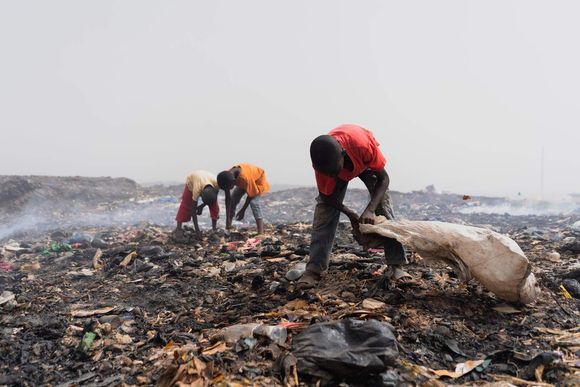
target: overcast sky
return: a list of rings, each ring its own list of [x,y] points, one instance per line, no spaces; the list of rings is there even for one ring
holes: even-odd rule
[[[540,190],[541,152],[544,147],[545,195],[580,192],[580,52],[578,48],[580,3],[576,1],[293,1],[76,1],[5,1],[0,1],[0,174],[124,176],[140,181],[182,181],[191,169],[206,169],[217,172],[243,161],[263,166],[271,183],[306,185],[314,184],[308,151],[310,140],[342,123],[357,123],[373,131],[387,159],[392,189],[409,191],[433,184],[439,189],[463,193],[539,196]]]

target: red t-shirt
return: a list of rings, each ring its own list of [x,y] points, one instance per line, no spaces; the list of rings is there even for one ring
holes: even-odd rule
[[[379,149],[379,145],[374,136],[370,131],[359,126],[350,124],[345,124],[331,130],[328,134],[336,139],[345,151],[351,160],[354,166],[352,172],[344,168],[338,173],[338,178],[347,182],[358,176],[364,171],[368,169],[378,171],[383,169],[387,161]],[[334,192],[337,178],[323,174],[315,170],[316,179],[319,192],[325,195],[330,195]]]

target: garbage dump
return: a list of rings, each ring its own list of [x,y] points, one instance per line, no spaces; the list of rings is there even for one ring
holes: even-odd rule
[[[178,203],[155,199],[179,194],[184,186],[128,189],[126,196],[108,195],[106,188],[79,190],[100,183],[96,180],[78,181],[50,179],[50,187],[32,178],[17,201],[10,199],[10,219],[19,219],[21,201],[39,196],[47,202],[63,194],[73,200],[74,194],[62,193],[68,188],[98,195],[94,202],[75,207],[71,216],[56,201],[52,212],[45,208],[39,213],[47,223],[0,237],[0,385],[36,386],[41,385],[133,385],[144,386],[205,385],[306,386],[319,384],[358,386],[429,385],[579,385],[580,259],[574,249],[580,236],[573,228],[580,215],[547,215],[463,214],[456,211],[466,205],[461,195],[420,192],[392,194],[400,216],[419,221],[440,220],[492,229],[513,238],[525,253],[541,291],[531,307],[504,302],[475,280],[465,284],[446,264],[423,265],[411,248],[409,252],[416,262],[404,268],[412,277],[392,282],[380,281],[386,269],[383,250],[364,250],[353,237],[349,222],[339,223],[328,273],[315,291],[299,292],[294,285],[308,259],[315,188],[303,188],[274,192],[264,198],[264,214],[268,224],[264,235],[256,237],[255,228],[237,224],[235,230],[208,232],[179,244],[171,237],[174,224],[164,224],[139,214],[162,214],[171,221]],[[360,377],[351,378],[344,367],[335,371],[322,363],[308,363],[325,372],[325,376],[314,376],[303,366],[311,353],[305,350],[308,333],[349,320],[390,328],[399,354],[390,361],[379,354],[369,367],[357,366]],[[118,223],[74,223],[75,217],[120,210],[129,213]],[[345,201],[359,212],[368,200],[368,192],[352,189]],[[381,342],[394,356],[395,348],[384,332],[368,338],[366,343]],[[355,339],[344,345],[345,353],[363,345]],[[483,203],[501,199],[471,197]],[[374,367],[383,358],[386,369]],[[335,344],[325,340],[321,349]]]
[[[378,217],[375,224],[360,224],[360,232],[366,235],[362,243],[381,246],[382,242],[381,236],[395,239],[409,246],[425,260],[440,260],[451,266],[460,277],[466,281],[476,278],[489,290],[504,300],[528,304],[537,299],[539,290],[537,286],[530,262],[516,242],[509,238],[491,230],[477,227],[434,221],[417,221],[403,220],[389,221],[382,217]]]

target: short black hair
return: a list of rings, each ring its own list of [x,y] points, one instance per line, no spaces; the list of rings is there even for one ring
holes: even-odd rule
[[[343,151],[342,147],[335,138],[329,135],[320,135],[313,140],[310,147],[310,154],[313,166],[316,170],[322,173],[332,175],[338,174],[340,170],[341,164],[340,162],[343,156]]]
[[[217,179],[219,187],[224,190],[232,188],[234,184],[235,180],[235,178],[232,172],[228,171],[223,171],[218,174]]]
[[[201,196],[203,203],[207,205],[211,205],[215,203],[217,200],[218,194],[218,190],[213,187],[213,186],[209,185],[203,188],[200,196]]]

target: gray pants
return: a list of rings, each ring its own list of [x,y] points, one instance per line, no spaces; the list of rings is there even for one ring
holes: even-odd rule
[[[328,267],[330,256],[340,216],[340,211],[325,203],[318,196],[313,220],[309,262],[307,265],[307,270],[320,274],[326,271]],[[385,238],[384,250],[387,264],[392,265],[400,265],[408,263],[403,246],[397,240],[390,238]],[[382,201],[377,208],[374,214],[384,216],[390,220],[395,219],[394,214],[389,193],[386,191]],[[365,171],[359,176],[371,194],[374,189],[377,179],[374,173],[370,171]],[[337,185],[334,194],[337,200],[342,203],[346,193],[348,184],[337,180]]]
[[[260,202],[260,196],[255,196],[250,203],[250,207],[254,216],[255,220],[263,219],[263,215]],[[241,199],[246,193],[246,191],[236,186],[233,190],[231,197],[234,216],[235,216],[237,206],[241,200]]]

